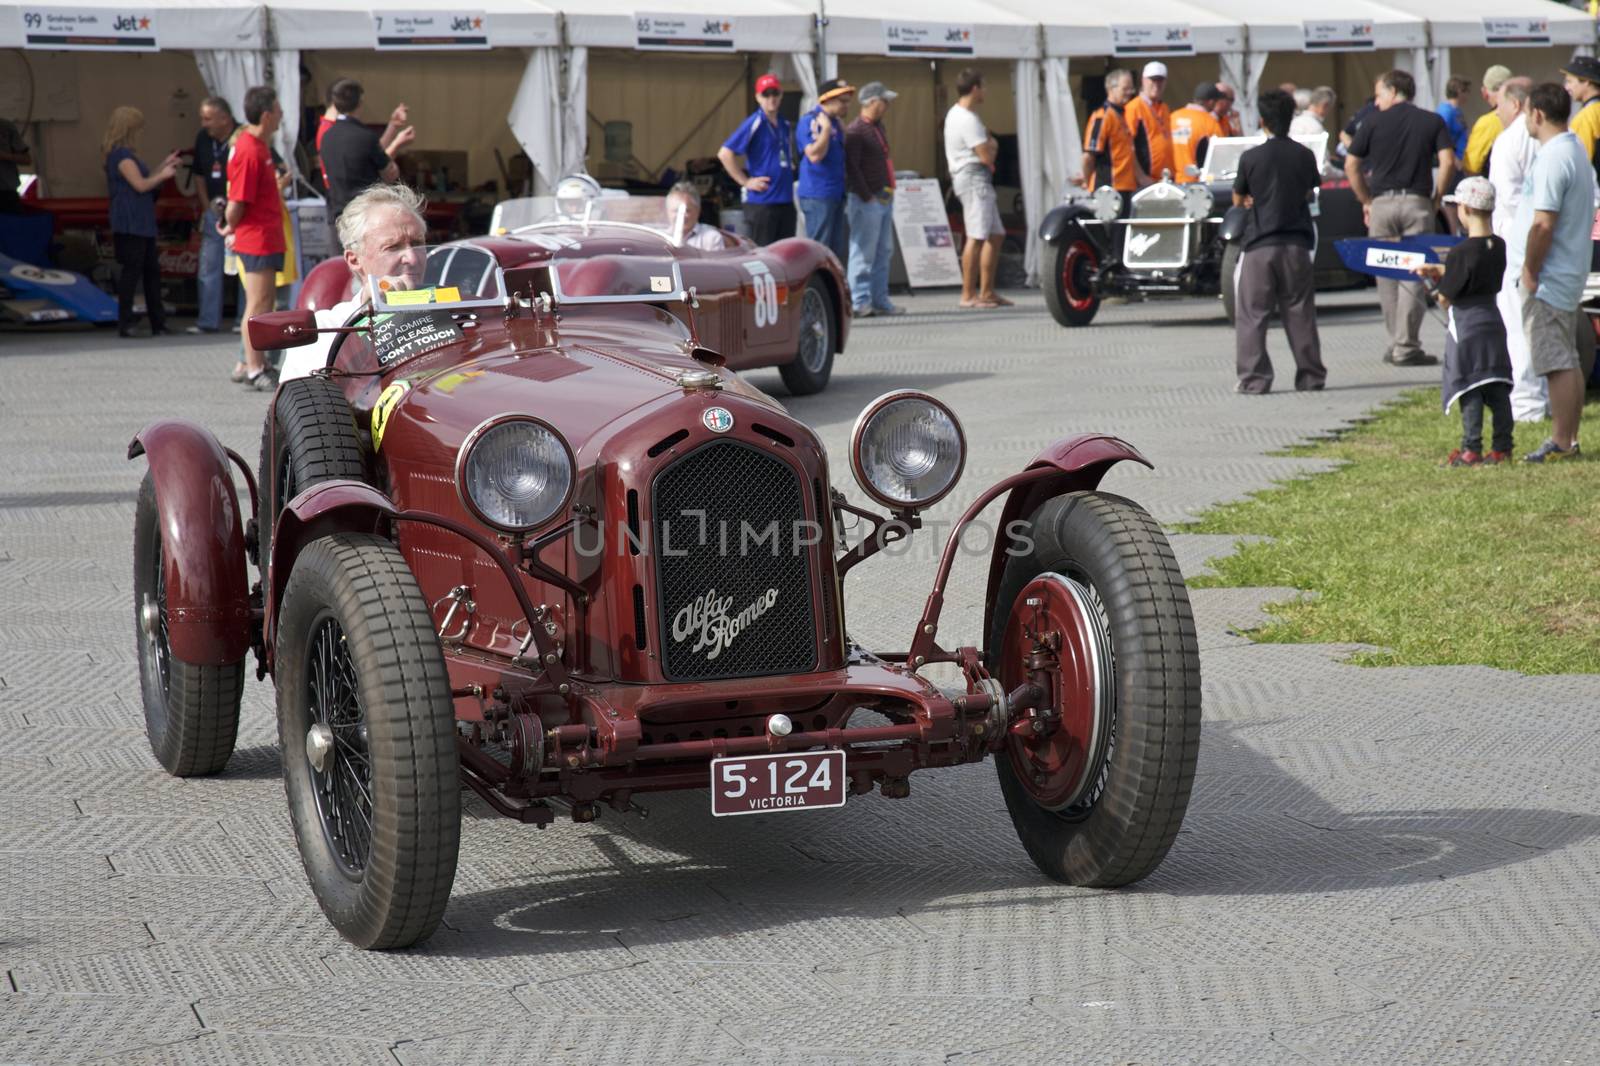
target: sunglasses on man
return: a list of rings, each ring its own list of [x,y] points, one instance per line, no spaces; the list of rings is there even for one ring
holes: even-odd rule
[[[760,93],[761,97],[772,98],[782,97],[782,91],[775,89],[768,89]]]

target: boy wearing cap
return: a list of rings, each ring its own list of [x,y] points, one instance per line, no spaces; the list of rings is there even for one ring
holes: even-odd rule
[[[1495,141],[1506,127],[1502,117],[1498,114],[1503,86],[1512,76],[1512,72],[1505,65],[1495,64],[1487,69],[1482,80],[1481,96],[1491,109],[1476,120],[1469,133],[1466,148],[1462,156],[1463,170],[1470,175],[1487,175],[1490,155]]]
[[[799,129],[801,156],[799,162],[798,196],[807,237],[828,247],[844,263],[849,256],[845,236],[845,159],[844,128],[841,120],[856,90],[841,79],[830,79],[819,86],[818,105],[800,118]]]
[[[1171,137],[1174,167],[1174,182],[1191,183],[1201,180],[1198,172],[1190,174],[1190,166],[1197,170],[1204,160],[1210,138],[1223,136],[1223,131],[1214,114],[1215,102],[1222,97],[1214,82],[1206,81],[1197,86],[1191,103],[1171,115]]]
[[[1511,402],[1512,370],[1505,327],[1496,304],[1507,262],[1505,242],[1492,233],[1491,220],[1496,200],[1494,186],[1484,177],[1467,177],[1443,201],[1455,205],[1468,236],[1452,248],[1442,264],[1425,264],[1413,272],[1434,284],[1433,295],[1448,312],[1441,395],[1445,413],[1459,400],[1463,425],[1462,445],[1450,453],[1445,464],[1456,468],[1509,461],[1514,441]],[[1483,413],[1486,406],[1493,415],[1492,449],[1483,452]]]
[[[1141,93],[1126,106],[1125,114],[1140,164],[1153,180],[1159,180],[1166,174],[1176,175],[1171,132],[1171,112],[1162,100],[1167,78],[1167,69],[1164,63],[1152,60],[1143,67]]]
[[[752,240],[761,246],[795,235],[797,217],[794,196],[793,130],[789,122],[778,113],[783,91],[779,79],[770,73],[757,79],[755,89],[758,108],[731,134],[718,151],[718,157],[726,171],[741,188]]]

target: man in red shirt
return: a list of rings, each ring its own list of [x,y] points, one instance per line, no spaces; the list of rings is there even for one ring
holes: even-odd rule
[[[217,227],[238,258],[246,300],[242,321],[271,310],[275,301],[275,276],[284,266],[285,244],[282,200],[269,145],[282,120],[282,110],[274,88],[259,86],[248,89],[243,106],[247,123],[236,137],[228,162],[228,200],[224,221]],[[275,385],[262,353],[252,346],[247,328],[241,331],[247,370],[246,386],[264,390]]]

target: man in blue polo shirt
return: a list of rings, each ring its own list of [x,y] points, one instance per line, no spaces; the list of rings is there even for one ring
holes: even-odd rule
[[[848,257],[844,204],[845,171],[844,129],[841,119],[854,95],[855,89],[840,79],[832,79],[819,86],[818,105],[801,118],[798,130],[800,145],[798,195],[805,222],[806,236],[828,247],[844,263]]]
[[[744,208],[752,239],[761,246],[795,235],[797,218],[794,197],[795,164],[793,130],[789,122],[778,113],[782,95],[781,83],[775,75],[765,74],[756,81],[755,91],[759,106],[728,138],[719,150],[718,157],[727,172],[743,190]]]

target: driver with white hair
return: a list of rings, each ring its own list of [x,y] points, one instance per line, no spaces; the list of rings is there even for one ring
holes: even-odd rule
[[[352,278],[346,299],[330,308],[314,312],[319,328],[343,326],[366,301],[369,283],[374,278],[390,289],[410,289],[421,285],[426,264],[425,225],[422,214],[423,199],[406,185],[376,184],[362,191],[349,202],[336,223],[344,259]],[[316,343],[286,352],[279,380],[304,377],[325,365],[328,352],[338,334],[320,334]]]
[[[666,199],[668,212],[667,229],[675,244],[710,251],[720,251],[726,247],[722,231],[716,228],[699,222],[701,207],[701,196],[696,186],[689,181],[680,181],[670,189]]]

